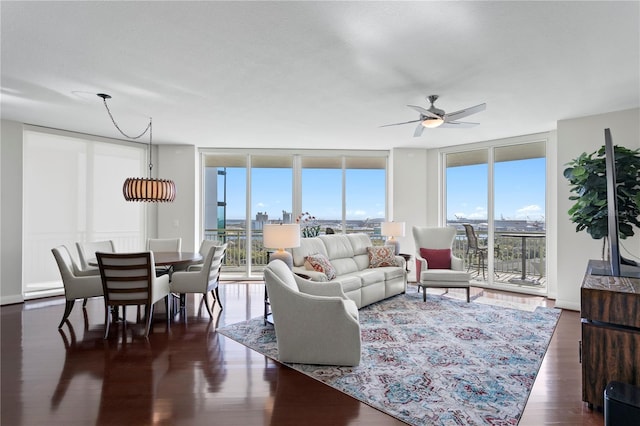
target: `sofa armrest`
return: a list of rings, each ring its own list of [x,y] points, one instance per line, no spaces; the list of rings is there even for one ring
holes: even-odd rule
[[[404,269],[406,269],[406,261],[404,257],[397,255],[396,254],[395,258],[397,265],[403,268]]]
[[[320,282],[324,282],[328,281],[326,274],[314,270],[310,270],[303,267],[296,267],[294,266],[292,270],[295,274],[299,274],[303,275],[308,276],[311,281]]]

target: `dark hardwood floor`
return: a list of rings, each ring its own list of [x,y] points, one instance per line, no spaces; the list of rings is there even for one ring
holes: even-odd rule
[[[263,308],[263,284],[224,283],[220,290],[225,309],[211,322],[205,312],[197,312],[200,299],[190,295],[187,319],[176,316],[168,332],[161,313],[157,313],[149,339],[139,337],[141,326],[129,324],[124,331],[121,324],[112,325],[109,340],[103,340],[103,299],[90,300],[85,310],[77,303],[68,321],[60,330],[56,329],[64,308],[64,298],[44,299],[0,308],[1,342],[1,424],[9,426],[28,425],[188,425],[197,424],[220,425],[393,425],[401,422],[319,382],[274,362],[215,332],[216,326],[233,323],[261,315]],[[581,400],[581,375],[578,354],[580,335],[580,313],[564,310],[521,420],[520,425],[603,425],[603,413],[589,410]],[[554,303],[545,299],[484,290],[483,296],[544,305]],[[134,309],[130,308],[128,319],[135,319]]]

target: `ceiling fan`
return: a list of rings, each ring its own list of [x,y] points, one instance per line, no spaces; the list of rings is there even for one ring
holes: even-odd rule
[[[431,104],[428,110],[420,106],[406,105],[416,111],[420,114],[420,119],[399,123],[384,125],[379,127],[384,127],[415,123],[419,123],[414,132],[414,137],[419,137],[425,128],[434,128],[438,127],[449,128],[463,128],[474,127],[480,123],[454,121],[485,110],[486,108],[486,102],[475,106],[450,113],[445,113],[445,111],[434,106],[434,102],[440,97],[437,95],[431,95],[426,98]]]

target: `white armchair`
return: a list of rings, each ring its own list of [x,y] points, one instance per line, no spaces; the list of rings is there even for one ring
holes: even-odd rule
[[[443,288],[466,288],[467,302],[470,298],[470,274],[464,270],[464,260],[453,255],[452,250],[454,240],[457,232],[455,227],[420,227],[414,226],[412,230],[414,238],[416,251],[415,255],[417,268],[418,289],[423,288],[423,300],[426,300],[426,287]]]
[[[316,283],[298,277],[280,260],[273,260],[263,271],[272,311],[280,361],[308,364],[356,366],[360,363],[361,341],[357,305],[345,296],[339,283],[328,282]]]
[[[61,328],[63,324],[70,314],[74,305],[76,299],[86,299],[92,297],[102,296],[103,292],[100,274],[88,273],[81,271],[73,260],[66,246],[59,246],[52,249],[53,255],[57,263],[63,283],[66,301],[65,308],[62,319],[57,328]]]

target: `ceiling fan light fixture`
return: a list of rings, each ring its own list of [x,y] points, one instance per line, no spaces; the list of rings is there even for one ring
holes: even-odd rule
[[[443,124],[444,120],[441,118],[433,118],[429,117],[424,120],[421,123],[423,127],[428,128],[436,128]]]

